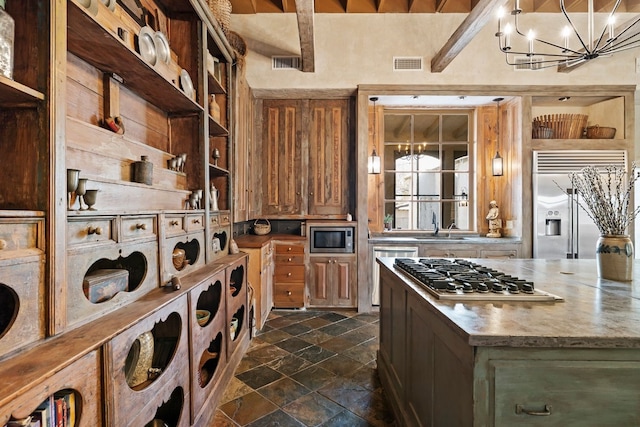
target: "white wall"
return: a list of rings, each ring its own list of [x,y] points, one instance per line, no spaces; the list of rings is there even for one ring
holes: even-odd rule
[[[557,85],[638,84],[640,75],[635,73],[635,58],[640,56],[640,49],[624,52],[610,58],[598,59],[570,73],[559,73],[552,69],[533,71],[515,71],[505,63],[503,54],[499,51],[495,35],[497,23],[489,23],[442,73],[430,73],[430,61],[466,16],[465,14],[315,14],[315,73],[306,73],[296,70],[271,70],[271,55],[300,55],[296,14],[275,14],[232,15],[232,29],[244,38],[248,49],[246,60],[247,80],[253,89],[277,89],[284,88],[307,89],[355,88],[361,84],[472,85]],[[392,71],[393,56],[422,56],[425,67],[424,71]],[[543,24],[550,28],[549,34],[557,33],[565,22],[559,14],[538,14],[528,19],[538,21],[535,27],[541,30]],[[619,20],[627,20],[626,15]]]

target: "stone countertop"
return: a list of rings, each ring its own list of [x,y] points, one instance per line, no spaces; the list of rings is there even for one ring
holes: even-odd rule
[[[468,236],[452,235],[449,238],[445,231],[436,236],[430,234],[426,234],[422,236],[406,236],[399,234],[375,234],[368,239],[368,242],[374,244],[441,244],[445,243],[450,244],[514,244],[521,243],[521,239],[516,237],[489,238],[484,236],[472,235]]]
[[[307,238],[303,236],[289,234],[277,233],[272,234],[262,235],[252,235],[248,234],[236,237],[235,240],[239,248],[259,248],[263,246],[269,242],[273,240],[284,241],[305,241]]]
[[[640,348],[640,260],[635,261],[633,282],[620,282],[598,279],[595,260],[490,259],[472,259],[472,261],[533,282],[536,288],[562,297],[565,301],[557,302],[490,301],[445,301],[436,299],[420,285],[393,266],[394,258],[380,258],[379,262],[383,269],[388,268],[415,295],[423,300],[448,323],[453,323],[455,329],[471,346],[540,347],[607,348]]]

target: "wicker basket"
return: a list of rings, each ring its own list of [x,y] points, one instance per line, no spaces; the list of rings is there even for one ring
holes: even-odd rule
[[[553,129],[553,138],[560,139],[581,139],[587,123],[588,115],[580,114],[551,114],[537,117],[533,119],[533,129],[541,127]]]
[[[254,222],[253,229],[255,234],[258,235],[264,235],[269,234],[271,230],[271,226],[269,221],[266,219],[263,220],[259,219]],[[266,221],[266,224],[259,224],[258,221]]]
[[[610,139],[614,138],[616,132],[616,128],[610,127],[602,127],[598,125],[593,126],[586,127],[586,137],[589,139]]]
[[[227,34],[230,29],[230,22],[232,9],[232,5],[230,0],[208,0],[208,4],[214,16],[220,25],[224,33]]]
[[[547,127],[541,126],[536,126],[534,125],[532,129],[532,138],[537,139],[552,139],[554,134],[553,129]]]

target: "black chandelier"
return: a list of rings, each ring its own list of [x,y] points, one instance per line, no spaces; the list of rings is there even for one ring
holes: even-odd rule
[[[617,0],[607,17],[599,33],[595,33],[595,17],[593,0],[588,0],[587,27],[587,36],[581,35],[565,7],[565,0],[560,0],[561,11],[568,22],[559,35],[558,42],[544,40],[538,36],[533,29],[523,30],[519,22],[519,18],[522,13],[518,0],[515,0],[515,7],[510,13],[513,19],[513,24],[509,23],[503,26],[504,12],[503,8],[499,13],[497,36],[500,50],[505,54],[507,64],[532,69],[541,69],[556,66],[571,67],[581,63],[601,57],[609,56],[622,51],[640,47],[640,26],[636,25],[640,20],[640,15],[618,27],[615,27],[616,18],[615,14],[622,0]],[[512,46],[512,39],[522,39],[521,45],[526,44],[527,48],[519,50]]]

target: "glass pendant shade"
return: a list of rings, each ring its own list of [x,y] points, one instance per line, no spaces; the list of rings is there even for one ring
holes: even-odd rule
[[[492,175],[495,176],[502,176],[503,174],[503,160],[498,151],[495,156],[492,160]]]
[[[371,174],[380,174],[381,172],[381,159],[374,148],[371,154],[368,158],[368,173]]]

